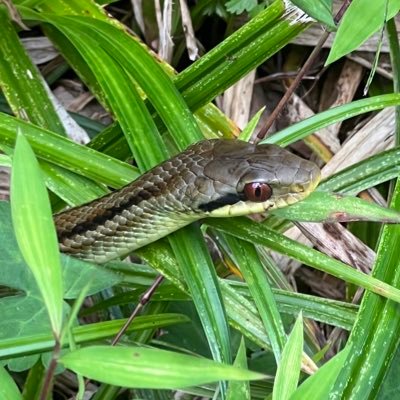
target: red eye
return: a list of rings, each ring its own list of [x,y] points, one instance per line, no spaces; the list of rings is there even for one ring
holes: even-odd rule
[[[254,182],[250,183],[247,183],[244,187],[244,193],[247,200],[255,202],[263,202],[269,199],[272,195],[272,188],[267,184],[265,183]]]

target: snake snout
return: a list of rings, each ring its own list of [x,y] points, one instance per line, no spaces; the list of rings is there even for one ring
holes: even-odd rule
[[[309,161],[303,160],[303,164],[304,164],[302,167],[306,174],[308,174],[309,178],[308,179],[304,179],[303,182],[298,186],[300,187],[302,192],[304,192],[305,196],[309,195],[317,186],[320,181],[321,177],[321,172],[319,167],[314,163]]]

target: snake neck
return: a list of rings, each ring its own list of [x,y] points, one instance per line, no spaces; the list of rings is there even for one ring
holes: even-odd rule
[[[79,258],[99,263],[103,263],[113,259],[126,256],[136,249],[154,241],[205,216],[206,212],[202,210],[195,210],[190,200],[194,195],[199,196],[198,189],[201,185],[197,181],[196,169],[200,170],[205,167],[201,164],[203,158],[190,152],[177,159],[172,159],[154,168],[135,181],[120,190],[111,193],[86,205],[70,209],[54,216],[61,251]]]

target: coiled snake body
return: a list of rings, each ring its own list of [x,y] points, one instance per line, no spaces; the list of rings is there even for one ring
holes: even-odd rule
[[[61,250],[76,257],[101,263],[123,256],[180,228],[204,217],[226,217],[260,213],[266,210],[285,206],[301,200],[314,190],[320,179],[320,169],[313,163],[296,156],[284,149],[274,145],[253,145],[245,142],[218,139],[201,141],[191,146],[183,152],[155,167],[123,188],[85,205],[70,209],[54,216]]]

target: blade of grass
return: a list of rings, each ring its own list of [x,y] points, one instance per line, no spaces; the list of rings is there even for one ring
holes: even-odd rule
[[[359,100],[321,112],[313,116],[282,130],[260,142],[260,144],[265,143],[271,143],[278,144],[284,147],[299,140],[320,129],[330,125],[353,117],[358,115],[392,106],[396,106],[400,104],[400,94],[396,93],[376,96],[365,99]]]
[[[290,398],[290,400],[300,400],[312,398],[314,400],[324,400],[330,397],[332,393],[331,390],[337,377],[344,365],[346,358],[350,353],[350,347],[347,347],[322,366],[315,374],[307,378],[294,393]]]
[[[26,355],[45,352],[51,350],[54,346],[54,338],[49,334],[38,334],[34,335],[3,340],[0,343],[0,360],[21,357]],[[76,344],[83,344],[110,338],[114,337],[125,323],[126,319],[121,319],[90,324],[82,326],[73,327],[72,330]],[[162,314],[156,314],[149,316],[138,316],[128,328],[128,332],[141,331],[148,329],[158,328],[162,328],[181,323],[186,323],[189,321],[188,317],[181,314],[164,313]],[[62,346],[69,347],[66,341]]]
[[[229,221],[220,219],[206,219],[207,226],[208,225],[245,240],[265,246],[273,250],[293,258],[305,264],[349,282],[369,290],[375,293],[398,302],[400,301],[400,290],[382,281],[357,271],[353,269],[349,266],[326,255],[290,239],[285,236],[270,229],[264,224],[257,224],[246,218],[231,218]]]
[[[36,67],[31,61],[21,43],[4,5],[0,5],[0,24],[2,27],[2,34],[0,38],[0,85],[6,98],[8,103],[16,115],[23,119],[28,120],[38,125],[61,134],[66,134],[44,87],[42,78]]]
[[[276,361],[280,360],[284,346],[286,342],[286,336],[283,325],[272,290],[267,280],[254,245],[244,241],[235,238],[229,235],[223,235],[230,248],[231,253],[239,268],[248,286],[249,291],[255,303],[268,335]]]
[[[231,381],[228,388],[227,395],[227,400],[251,400],[250,386],[248,381]],[[234,362],[234,366],[239,367],[237,368],[247,369],[246,346],[242,336],[240,343],[238,351]]]
[[[303,349],[303,322],[302,313],[300,313],[297,319],[292,331],[289,336],[286,344],[283,350],[282,358],[278,364],[274,385],[272,400],[288,400],[297,387],[300,374]]]

